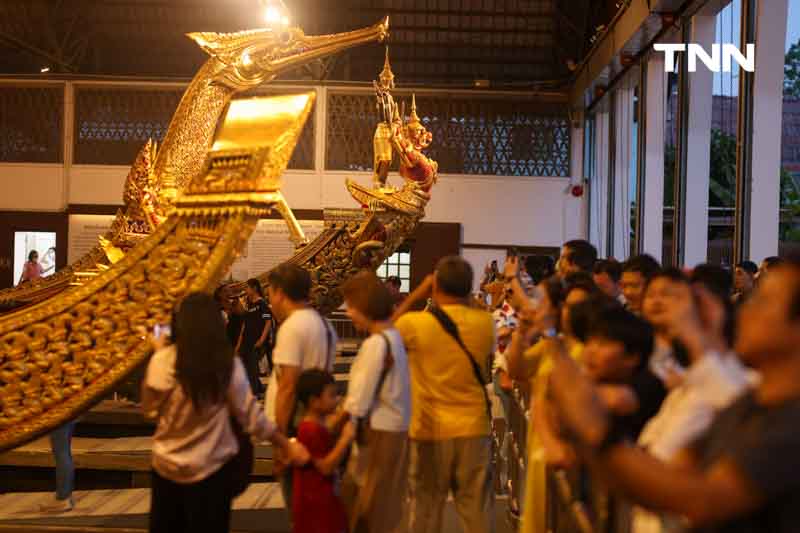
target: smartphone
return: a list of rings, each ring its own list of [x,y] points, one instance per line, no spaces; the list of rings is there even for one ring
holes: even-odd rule
[[[167,338],[171,337],[172,332],[171,331],[171,326],[167,324],[155,324],[153,331],[153,336],[158,339],[163,337]]]

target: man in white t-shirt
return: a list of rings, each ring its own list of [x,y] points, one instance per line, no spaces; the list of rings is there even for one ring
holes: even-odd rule
[[[293,264],[284,263],[269,273],[267,290],[272,311],[280,323],[273,355],[274,371],[271,376],[266,395],[266,417],[276,423],[284,434],[290,434],[290,426],[294,425],[293,418],[296,414],[296,386],[299,375],[305,370],[316,368],[331,371],[334,363],[337,339],[335,332],[331,326],[309,303],[311,277],[307,271]],[[284,465],[281,457],[276,454],[274,461],[276,475],[280,476],[287,508],[291,508],[291,482],[288,476],[281,475]]]

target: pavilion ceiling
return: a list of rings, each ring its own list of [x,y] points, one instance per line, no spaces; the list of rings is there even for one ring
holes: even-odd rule
[[[488,82],[489,87],[563,87],[588,50],[599,26],[608,22],[622,2],[613,0],[284,0],[294,19],[310,34],[344,31],[371,24],[388,14],[391,22],[390,46],[394,71],[404,84],[466,87]],[[0,74],[35,74],[47,66],[52,74],[64,74],[156,78],[189,78],[204,59],[201,51],[183,35],[191,31],[233,31],[261,26],[262,0],[3,0],[0,4]],[[368,46],[352,50],[326,62],[289,74],[287,78],[335,81],[370,81],[382,61],[382,47]]]

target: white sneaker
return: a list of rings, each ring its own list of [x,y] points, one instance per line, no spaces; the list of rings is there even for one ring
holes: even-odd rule
[[[75,505],[72,495],[66,499],[62,500],[54,499],[50,502],[40,505],[39,511],[43,513],[59,513],[68,512],[72,510]]]

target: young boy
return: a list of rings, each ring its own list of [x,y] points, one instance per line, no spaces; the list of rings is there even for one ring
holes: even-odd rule
[[[653,329],[648,323],[622,308],[606,309],[591,321],[583,358],[588,375],[598,386],[598,392],[613,417],[615,430],[634,441],[648,420],[657,413],[666,394],[666,390],[660,381],[649,369],[648,361],[653,348]]]
[[[345,424],[337,441],[328,426],[327,419],[336,409],[338,400],[334,377],[329,372],[317,369],[310,369],[300,374],[296,387],[297,398],[304,406],[305,414],[297,429],[297,439],[306,446],[312,458],[306,466],[295,468],[293,478],[292,514],[294,522],[293,533],[344,533],[347,529],[347,521],[343,505],[337,494],[335,473],[355,435],[355,429],[351,421]]]

